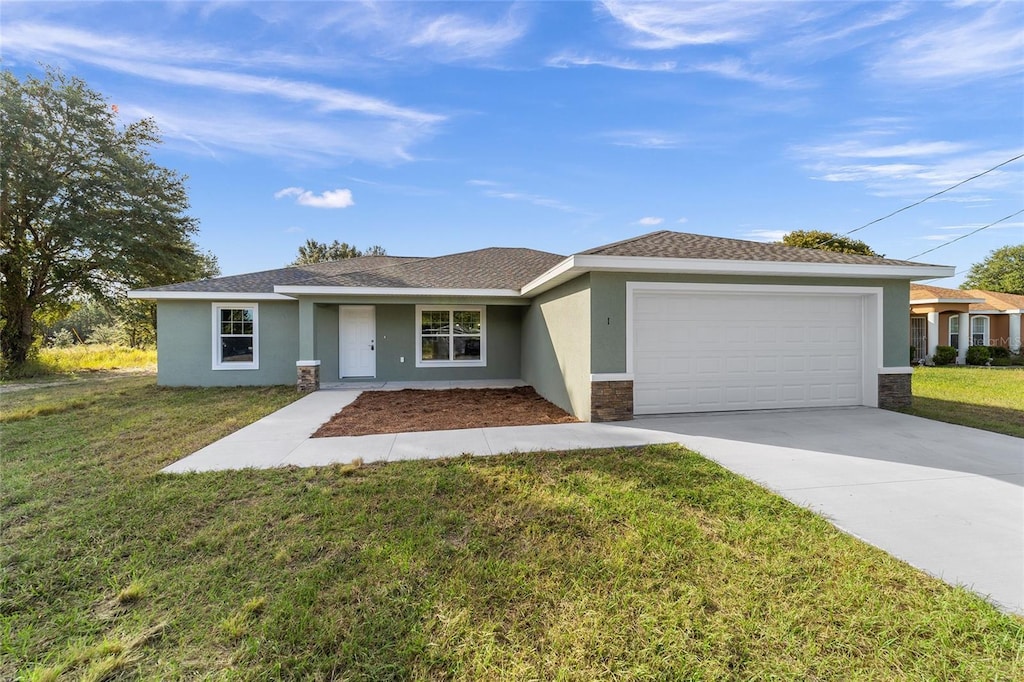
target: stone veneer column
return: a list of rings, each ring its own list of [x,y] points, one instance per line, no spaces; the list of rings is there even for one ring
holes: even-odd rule
[[[297,380],[296,387],[298,392],[303,393],[308,393],[319,390],[320,386],[320,366],[321,362],[318,360],[301,360],[296,362],[297,372]]]
[[[879,373],[878,378],[878,407],[884,409],[896,409],[910,407],[912,399],[911,387],[912,383],[912,370],[906,368],[911,371],[895,373]]]
[[[595,422],[602,422],[631,420],[633,416],[633,380],[591,380],[591,412],[590,421]]]

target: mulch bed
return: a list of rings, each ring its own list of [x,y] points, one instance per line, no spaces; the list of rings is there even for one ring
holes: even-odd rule
[[[438,390],[406,389],[398,391],[366,391],[319,428],[312,437],[352,436],[388,433],[578,422],[578,420],[538,395],[533,388],[529,386],[505,389],[456,389]]]

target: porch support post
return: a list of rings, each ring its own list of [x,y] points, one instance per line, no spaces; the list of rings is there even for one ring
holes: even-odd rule
[[[316,360],[314,352],[314,306],[312,300],[305,298],[299,298],[299,360]]]
[[[308,298],[299,298],[299,358],[296,363],[297,371],[297,377],[296,388],[301,394],[318,390],[320,386],[320,361],[315,358],[314,331],[315,333],[314,317],[315,309],[312,300]]]
[[[970,325],[970,316],[968,312],[963,312],[959,314],[958,354],[957,359],[957,364],[966,364],[966,356],[970,343],[971,334]]]
[[[930,364],[936,352],[939,339],[939,312],[929,312],[927,315],[927,348],[928,346],[927,359]]]
[[[1018,353],[1021,351],[1022,339],[1021,331],[1022,313],[1018,312],[1009,314],[1009,347],[1012,353]]]

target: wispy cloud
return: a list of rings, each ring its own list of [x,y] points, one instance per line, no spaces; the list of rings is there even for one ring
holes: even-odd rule
[[[546,62],[547,66],[557,68],[582,67],[595,66],[628,71],[667,72],[676,72],[678,65],[677,61],[670,61],[644,62],[629,58],[609,56],[598,56],[582,55],[571,52],[563,52],[549,58]]]
[[[968,144],[941,140],[937,141],[923,141],[915,140],[897,144],[868,144],[863,140],[846,140],[835,143],[799,148],[803,153],[814,156],[825,157],[870,158],[927,157],[960,153],[970,148]]]
[[[669,49],[685,46],[747,42],[768,29],[766,18],[780,15],[780,6],[772,3],[734,2],[651,2],[639,3],[605,0],[602,4],[604,9],[611,17],[629,30],[632,35],[631,45],[645,49]]]
[[[685,145],[685,140],[682,136],[671,132],[652,130],[625,130],[621,131],[611,131],[603,134],[599,137],[607,140],[611,145],[644,149],[677,149]]]
[[[274,195],[275,200],[295,196],[297,204],[313,208],[336,209],[347,208],[355,204],[350,189],[343,189],[327,190],[319,195],[300,187],[289,187],[278,191]]]
[[[249,62],[246,56],[219,48],[194,43],[175,45],[135,36],[96,33],[38,22],[11,24],[4,29],[4,52],[25,59],[65,60],[94,66],[167,86],[136,91],[121,110],[125,118],[153,116],[167,137],[190,143],[183,148],[216,157],[217,149],[297,159],[342,160],[354,158],[380,163],[411,160],[410,146],[432,136],[447,116],[404,106],[377,97],[309,81],[244,72],[259,61]],[[226,63],[230,69],[199,68],[196,63]],[[210,94],[199,97],[181,90],[202,89]]]
[[[481,193],[487,197],[527,203],[537,206],[568,213],[588,215],[586,211],[557,199],[538,194],[520,191],[503,183],[488,180],[472,179],[465,184],[482,188]]]
[[[1024,23],[1022,19],[1022,5],[1018,2],[969,4],[955,8],[959,16],[935,21],[923,28],[913,28],[875,63],[874,72],[879,78],[927,82],[938,86],[958,84],[964,80],[982,77],[999,77],[1020,74],[1024,69]]]
[[[447,14],[430,20],[409,37],[408,44],[416,47],[431,46],[450,59],[468,59],[492,56],[523,37],[526,31],[525,24],[517,20],[515,14],[511,12],[495,23],[490,23],[459,14]]]
[[[636,221],[636,224],[644,226],[654,226],[659,225],[664,222],[664,218],[655,216],[646,216]]]
[[[789,232],[786,230],[777,230],[755,229],[744,233],[744,238],[755,241],[764,242],[774,242],[781,241],[784,236]]]

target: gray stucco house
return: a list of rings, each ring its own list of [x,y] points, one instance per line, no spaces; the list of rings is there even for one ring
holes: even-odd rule
[[[908,302],[910,281],[952,276],[952,267],[665,231],[659,231],[567,256],[520,248],[492,248],[431,258],[367,257],[135,290],[132,297],[157,300],[159,384],[215,386],[297,384],[300,390],[316,390],[321,382],[477,379],[522,379],[546,398],[585,421],[627,419],[637,414],[856,405],[891,407],[910,401]]]

